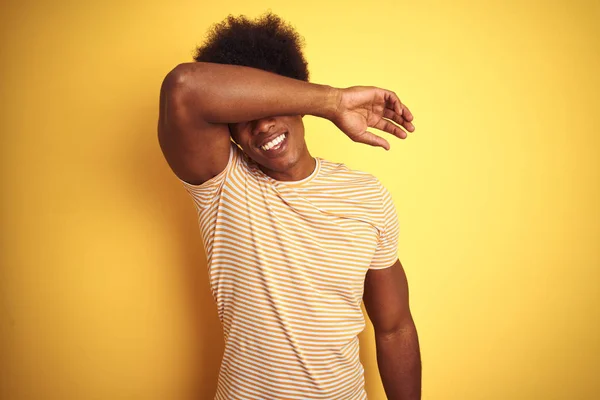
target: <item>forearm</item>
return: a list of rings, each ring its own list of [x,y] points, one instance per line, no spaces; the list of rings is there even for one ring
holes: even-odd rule
[[[188,104],[193,105],[208,123],[234,123],[254,120],[270,116],[291,115],[311,115],[328,118],[333,114],[339,100],[337,90],[329,86],[314,84],[253,68],[231,65],[195,62],[178,65],[170,74],[186,97]]]
[[[380,374],[388,400],[419,400],[421,397],[421,365],[420,352],[417,332],[414,324],[412,319],[401,328],[390,334],[376,334],[377,361]]]

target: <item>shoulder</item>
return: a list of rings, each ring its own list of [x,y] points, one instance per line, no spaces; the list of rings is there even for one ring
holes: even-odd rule
[[[231,140],[229,158],[224,169],[209,179],[200,184],[195,184],[189,183],[181,179],[179,179],[189,193],[194,197],[202,197],[211,198],[218,194],[226,183],[233,179],[237,179],[235,175],[243,175],[248,169],[248,161],[246,156],[240,148]]]
[[[321,176],[323,181],[333,185],[348,186],[359,188],[364,191],[369,191],[380,192],[385,189],[380,180],[371,173],[351,168],[343,163],[338,163],[323,159],[320,159],[321,167]]]
[[[322,171],[320,183],[322,184],[321,189],[329,192],[347,196],[360,203],[361,207],[365,207],[377,213],[390,213],[394,207],[394,202],[391,193],[381,180],[371,173],[351,168],[344,164],[321,159],[320,158]]]

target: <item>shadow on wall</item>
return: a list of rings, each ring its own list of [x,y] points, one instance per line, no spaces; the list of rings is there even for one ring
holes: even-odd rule
[[[174,331],[182,330],[181,335],[191,340],[177,349],[190,364],[177,369],[185,372],[185,376],[172,379],[182,379],[173,386],[184,385],[175,389],[186,399],[206,399],[213,398],[216,388],[219,367],[223,352],[223,339],[221,326],[209,286],[206,260],[193,202],[168,166],[161,153],[156,132],[157,104],[147,102],[140,111],[134,131],[127,134],[130,140],[122,159],[127,160],[121,171],[132,175],[119,177],[135,191],[130,194],[144,209],[149,218],[156,218],[156,229],[165,230],[157,236],[164,240],[169,252],[173,254],[165,265],[156,266],[164,269],[164,276],[175,276],[176,287],[172,292],[177,294],[177,298],[168,303],[177,307],[182,306],[185,322],[181,326],[173,327]]]

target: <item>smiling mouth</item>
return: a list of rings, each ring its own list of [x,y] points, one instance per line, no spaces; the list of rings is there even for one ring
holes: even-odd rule
[[[259,148],[265,152],[274,151],[280,148],[283,144],[287,138],[288,134],[287,132],[283,132],[282,134],[278,136],[261,146]]]

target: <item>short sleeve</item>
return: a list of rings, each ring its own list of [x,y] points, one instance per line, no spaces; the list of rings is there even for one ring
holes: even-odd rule
[[[371,262],[369,269],[382,269],[394,265],[398,258],[399,223],[394,203],[390,193],[382,184],[381,186],[381,208],[382,228],[380,232],[376,250]]]
[[[198,210],[204,209],[220,196],[222,189],[227,177],[235,164],[237,156],[237,147],[232,141],[230,149],[230,153],[228,162],[225,168],[217,175],[199,185],[194,185],[184,181],[180,180],[192,198]]]

